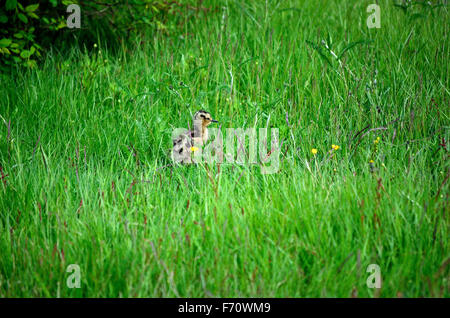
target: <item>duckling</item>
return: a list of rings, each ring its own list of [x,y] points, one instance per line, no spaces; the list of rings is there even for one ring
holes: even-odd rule
[[[192,151],[196,151],[195,146],[203,146],[208,139],[208,131],[207,127],[212,123],[218,123],[218,121],[213,119],[210,113],[203,110],[200,110],[195,113],[193,117],[194,121],[194,130],[188,131],[185,133],[181,134],[173,140],[172,158],[175,163],[192,163],[191,156]]]

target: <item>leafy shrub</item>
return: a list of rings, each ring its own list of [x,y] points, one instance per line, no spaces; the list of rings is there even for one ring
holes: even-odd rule
[[[176,31],[177,22],[181,21],[182,15],[190,10],[198,11],[193,1],[184,1],[182,5],[176,1],[148,0],[133,0],[127,1],[107,0],[91,1],[51,0],[45,1],[8,0],[0,7],[0,67],[8,66],[17,64],[29,67],[35,67],[37,60],[50,45],[55,45],[57,40],[75,39],[79,42],[90,42],[105,41],[109,46],[126,41],[133,35],[141,34],[146,30],[168,33]],[[71,29],[67,27],[66,20],[71,13],[65,12],[69,4],[76,4],[80,6],[81,12],[81,29]]]
[[[32,67],[36,65],[36,58],[40,57],[43,49],[36,37],[39,32],[51,31],[55,31],[65,26],[64,17],[59,15],[47,6],[36,3],[28,3],[25,1],[19,2],[15,0],[7,0],[4,5],[0,8],[0,23],[1,27],[0,34],[0,49],[2,63],[7,65],[18,64]],[[49,4],[57,6],[56,1],[49,1]]]

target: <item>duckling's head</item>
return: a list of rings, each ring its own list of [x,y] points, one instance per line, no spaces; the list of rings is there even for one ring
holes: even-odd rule
[[[200,122],[202,123],[202,127],[205,127],[211,124],[212,123],[218,123],[218,121],[213,119],[210,113],[203,110],[198,110],[194,115],[194,122]]]

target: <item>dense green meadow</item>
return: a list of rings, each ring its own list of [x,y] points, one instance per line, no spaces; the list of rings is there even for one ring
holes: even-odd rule
[[[368,1],[206,1],[195,19],[186,19],[178,33],[149,33],[122,47],[113,49],[99,39],[94,46],[75,45],[52,49],[35,69],[17,68],[0,75],[0,297],[430,297],[449,297],[449,287],[449,123],[450,109],[448,5],[414,3],[406,9],[394,5],[394,1],[380,1],[381,29],[366,26]],[[260,165],[237,164],[170,166],[171,130],[192,124],[192,115],[199,109],[208,110],[223,128],[234,127],[278,128],[280,137],[280,170],[275,174],[262,174]],[[369,264],[379,264],[382,281],[381,289],[368,288]],[[67,288],[68,265],[80,265],[81,288]]]

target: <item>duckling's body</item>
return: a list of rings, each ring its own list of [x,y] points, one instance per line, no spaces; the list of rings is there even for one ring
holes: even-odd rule
[[[194,115],[194,130],[188,131],[185,133],[181,134],[173,140],[172,158],[175,163],[181,163],[185,164],[192,163],[191,156],[192,151],[193,147],[203,146],[207,141],[209,136],[207,126],[214,122],[218,122],[212,118],[211,114],[203,110],[198,110]]]

